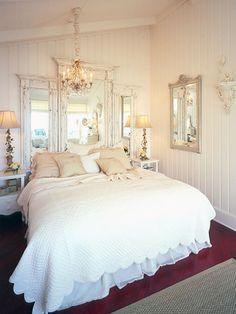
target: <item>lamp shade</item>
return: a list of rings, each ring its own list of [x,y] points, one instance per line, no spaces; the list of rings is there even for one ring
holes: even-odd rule
[[[3,129],[19,128],[20,126],[21,125],[17,122],[15,112],[13,111],[0,111],[0,128]]]
[[[128,115],[127,120],[124,126],[126,128],[130,128],[131,126],[130,115],[129,117]]]
[[[136,122],[135,127],[138,128],[150,128],[152,127],[150,121],[149,122],[149,117],[146,115],[140,115],[136,117]]]

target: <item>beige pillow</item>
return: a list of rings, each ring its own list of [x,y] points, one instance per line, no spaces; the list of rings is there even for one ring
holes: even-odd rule
[[[101,144],[102,143],[98,142],[95,144],[81,144],[70,142],[67,143],[67,148],[70,153],[75,153],[81,155],[87,155],[90,150],[97,148],[101,146]]]
[[[110,175],[119,174],[127,172],[126,168],[124,167],[118,159],[114,158],[103,158],[96,160],[96,161],[101,169],[106,175]]]
[[[100,152],[100,158],[114,158],[120,161],[120,162],[126,170],[127,169],[132,169],[133,167],[131,166],[129,158],[126,155],[123,149],[121,148],[98,148],[90,151],[88,152],[91,153]]]
[[[59,168],[60,176],[61,177],[68,177],[78,175],[86,174],[86,172],[83,166],[79,155],[75,154],[71,154],[70,153],[59,156],[54,156],[54,158]]]
[[[63,152],[62,153],[56,152],[44,152],[42,153],[37,153],[33,156],[32,163],[32,170],[31,168],[32,173],[30,177],[30,180],[34,178],[55,177],[59,177],[59,169],[57,164],[54,158],[54,156],[65,154],[67,153]]]

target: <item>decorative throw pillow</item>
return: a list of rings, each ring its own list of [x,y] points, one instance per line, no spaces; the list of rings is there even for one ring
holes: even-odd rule
[[[61,153],[59,152],[44,152],[42,153],[37,153],[33,156],[32,163],[32,170],[31,168],[32,173],[30,177],[30,181],[34,178],[55,177],[59,177],[59,169],[57,164],[54,158],[54,156],[59,156],[67,153],[63,152]]]
[[[55,161],[56,161],[59,168],[60,177],[68,177],[78,175],[86,174],[86,172],[83,166],[79,155],[67,153],[68,154],[66,154],[59,156],[54,156]]]
[[[90,153],[100,152],[100,158],[114,158],[120,161],[120,162],[126,170],[127,169],[132,169],[133,167],[131,166],[129,158],[126,155],[123,149],[121,148],[96,148],[98,149],[94,149],[89,152]]]
[[[103,159],[99,159],[96,161],[101,169],[106,175],[110,175],[119,174],[127,172],[126,168],[125,168],[119,160],[115,158],[101,158]]]
[[[84,168],[87,173],[96,173],[100,172],[100,170],[97,163],[96,162],[97,159],[99,159],[100,155],[99,151],[98,153],[90,154],[91,155],[80,156],[82,164]]]

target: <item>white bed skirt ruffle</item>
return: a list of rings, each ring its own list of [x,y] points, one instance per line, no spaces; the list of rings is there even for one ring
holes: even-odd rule
[[[74,287],[72,293],[64,297],[62,304],[58,310],[64,309],[81,304],[106,297],[109,293],[110,288],[116,286],[121,289],[129,283],[142,279],[144,276],[144,274],[151,276],[155,274],[161,266],[173,264],[187,257],[192,253],[196,254],[201,250],[212,246],[208,243],[200,243],[195,242],[188,246],[179,245],[176,249],[171,249],[165,254],[158,254],[156,258],[150,259],[146,258],[145,261],[140,264],[133,263],[130,267],[125,269],[121,269],[116,272],[112,274],[106,273],[96,282],[83,283],[75,282]]]

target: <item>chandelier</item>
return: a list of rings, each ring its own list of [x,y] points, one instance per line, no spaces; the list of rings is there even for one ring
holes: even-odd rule
[[[78,7],[72,10],[74,19],[73,23],[74,31],[74,40],[75,54],[75,58],[72,64],[65,69],[62,74],[61,81],[62,89],[66,91],[66,93],[74,92],[78,94],[82,94],[84,92],[88,90],[92,87],[93,75],[92,71],[83,67],[81,61],[79,57],[80,50],[79,33],[79,17],[81,9]]]

